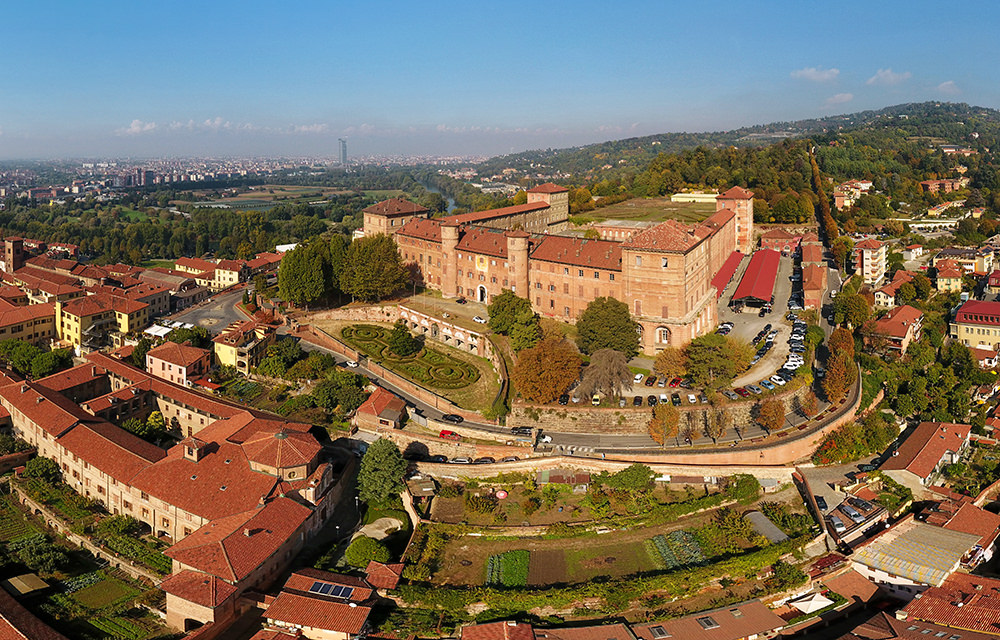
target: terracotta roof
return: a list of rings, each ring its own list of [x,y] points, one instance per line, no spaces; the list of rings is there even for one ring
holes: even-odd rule
[[[215,268],[215,264],[209,261],[199,258],[195,258],[181,257],[175,261],[175,267],[182,267],[188,270],[200,272],[212,270]]]
[[[737,215],[731,209],[722,209],[715,212],[700,224],[714,230],[717,230],[722,227]]]
[[[713,278],[711,284],[717,289],[717,297],[721,297],[724,290],[732,278],[739,266],[744,256],[740,251],[733,251],[718,272]]]
[[[697,613],[682,618],[631,626],[635,635],[643,640],[661,640],[663,636],[659,636],[651,630],[658,626],[673,638],[685,640],[737,640],[756,634],[765,634],[784,626],[786,622],[758,600],[751,601],[714,610]]]
[[[734,186],[721,195],[717,196],[717,199],[724,200],[739,199],[743,200],[752,198],[754,196],[754,192],[742,188],[738,186]]]
[[[971,431],[971,425],[936,422],[921,422],[899,447],[896,453],[880,466],[881,470],[907,470],[922,478],[928,478],[947,451],[957,452],[968,438]]]
[[[166,456],[163,450],[108,422],[98,422],[87,424],[80,424],[59,438],[59,442],[66,450],[120,482],[129,483],[138,474]]]
[[[4,589],[0,589],[0,638],[7,640],[69,640],[64,636],[57,632],[36,617]]]
[[[266,466],[281,469],[307,465],[316,458],[321,449],[321,445],[311,434],[298,431],[289,431],[282,429],[277,431],[267,430],[260,431],[241,444],[249,461]]]
[[[984,548],[990,547],[1000,531],[1000,516],[981,508],[970,502],[966,502],[960,506],[955,514],[943,525],[946,529],[979,535]]]
[[[369,397],[358,407],[357,412],[377,416],[383,415],[383,412],[388,412],[394,416],[393,420],[397,419],[405,409],[405,401],[391,392],[381,387],[376,387]]]
[[[172,595],[205,607],[214,608],[220,605],[237,592],[236,587],[214,576],[201,572],[189,570],[184,570],[170,576],[160,583],[159,588]]]
[[[899,339],[903,339],[907,334],[911,327],[922,319],[923,312],[909,305],[904,305],[893,309],[882,318],[875,322],[875,330],[877,333]]]
[[[224,259],[215,264],[215,270],[232,271],[240,271],[246,266],[246,262],[241,260]]]
[[[269,621],[354,635],[361,633],[367,622],[372,608],[364,606],[286,592],[282,591],[262,615]]]
[[[313,568],[306,567],[293,572],[283,586],[281,590],[290,590],[307,594],[311,586],[318,581],[349,587],[353,590],[349,598],[334,598],[340,600],[345,600],[357,602],[362,602],[370,598],[374,590],[368,581],[358,577],[334,573]]]
[[[278,497],[263,506],[229,516],[215,519],[201,527],[166,550],[165,554],[182,564],[230,582],[237,582],[247,577],[284,544],[293,537],[312,512],[309,508],[288,498]]]
[[[387,564],[375,561],[371,561],[366,568],[366,574],[368,582],[374,587],[382,589],[394,589],[398,585],[404,567],[404,563],[397,563]]]
[[[456,247],[457,250],[472,253],[489,255],[502,258],[507,258],[507,240],[505,231],[486,227],[470,226],[464,227]]]
[[[816,291],[824,289],[825,283],[826,268],[820,265],[810,264],[802,268],[802,287],[804,291]]]
[[[298,640],[302,637],[298,635],[293,635],[274,629],[262,629],[253,635],[249,640]],[[367,638],[372,638],[373,636],[369,634]]]
[[[409,221],[396,232],[396,235],[406,236],[438,243],[441,243],[441,221],[437,219],[426,219],[416,218]]]
[[[550,193],[548,194],[557,193],[568,192],[568,188],[563,187],[550,182],[547,182],[539,185],[528,190],[529,193]]]
[[[530,255],[531,259],[541,261],[572,265],[578,267],[616,271],[621,271],[622,252],[622,244],[617,242],[602,240],[593,240],[574,237],[548,235],[541,239]]]
[[[615,624],[595,625],[579,627],[559,627],[548,629],[534,629],[536,640],[634,640],[634,636],[625,624]]]
[[[372,205],[364,209],[363,212],[382,216],[409,215],[428,213],[429,209],[403,198],[393,198]]]
[[[76,298],[62,303],[62,312],[81,318],[111,311],[130,314],[149,307],[146,303],[101,293]]]
[[[241,346],[246,342],[252,340],[256,334],[258,329],[262,329],[266,333],[274,332],[274,329],[268,325],[251,320],[237,321],[230,324],[218,335],[211,340],[217,343],[236,346]]]
[[[894,298],[899,289],[904,283],[913,281],[914,275],[916,275],[911,272],[903,270],[898,270],[894,273],[893,280],[875,291],[880,292]]]
[[[869,580],[853,569],[851,569],[822,582],[826,587],[852,601],[868,602],[878,596],[880,591],[877,585]]]
[[[0,395],[5,403],[12,406],[52,436],[58,437],[65,433],[82,421],[99,421],[60,393],[38,384],[25,381],[6,384],[0,388]]]
[[[890,640],[898,638],[904,640],[925,640],[929,638],[946,640],[956,635],[962,640],[996,640],[996,636],[965,630],[956,633],[956,629],[924,621],[912,620],[899,620],[883,611],[856,627],[850,632],[842,636],[837,640],[853,640],[857,639],[872,640]]]
[[[885,243],[869,238],[868,238],[861,241],[854,245],[854,249],[871,250],[877,250],[883,247]]]
[[[200,361],[211,353],[207,350],[187,345],[182,345],[171,341],[167,341],[151,349],[147,352],[147,356],[186,368]]]
[[[106,370],[95,365],[85,363],[41,379],[35,381],[35,384],[48,388],[54,391],[63,392],[78,386],[92,382],[106,375]]]
[[[461,628],[460,640],[535,640],[535,634],[530,624],[512,621],[501,621],[491,623],[471,625]]]
[[[949,268],[936,268],[936,276],[938,280],[951,279],[957,279],[962,278],[963,274],[961,270]]]
[[[959,323],[1000,326],[1000,302],[996,302],[973,300],[969,300],[960,307],[955,316],[955,322]]]
[[[768,231],[762,234],[761,238],[778,240],[800,238],[800,237],[780,228],[776,228]]]
[[[634,234],[631,238],[622,244],[622,248],[646,251],[675,252],[685,252],[697,245],[712,234],[713,230],[707,227],[700,225],[689,226],[675,220],[670,219],[654,227]]]
[[[55,311],[54,303],[42,303],[19,307],[10,308],[0,311],[0,326],[5,327],[38,319],[47,318],[52,318],[54,321]]]
[[[954,573],[939,586],[927,589],[903,608],[907,618],[921,620],[956,628],[995,634],[1000,634],[1000,580],[981,576],[959,573]]]
[[[469,224],[497,218],[550,208],[548,204],[544,202],[533,202],[524,204],[457,215],[443,217],[438,219],[443,222],[452,222],[462,224]]]

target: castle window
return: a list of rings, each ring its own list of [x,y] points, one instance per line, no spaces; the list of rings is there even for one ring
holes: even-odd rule
[[[594,273],[594,278],[596,279],[600,279],[600,273],[596,271]]]
[[[642,266],[642,256],[635,256],[635,266],[640,267]]]
[[[664,257],[661,259],[662,265],[661,263],[662,268],[668,268],[668,258]]]
[[[569,270],[568,267],[564,267],[563,269],[564,275],[568,275],[569,274]]]
[[[614,273],[609,273],[609,279],[610,281],[614,281],[615,280],[615,276]]]
[[[579,277],[583,277],[584,275],[584,271],[581,269],[578,270],[578,275]]]
[[[568,307],[564,307],[564,316],[569,316],[570,314],[570,308]]]

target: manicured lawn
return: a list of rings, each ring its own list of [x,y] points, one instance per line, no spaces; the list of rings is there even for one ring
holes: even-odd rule
[[[147,214],[140,211],[122,208],[120,218],[130,221],[128,222],[135,222],[146,221],[149,219]]]
[[[675,219],[685,223],[696,223],[705,219],[715,212],[715,203],[687,203],[671,202],[669,197],[659,197],[657,198],[636,198],[581,214],[575,214],[571,217],[571,221],[577,224],[584,224],[588,222],[615,219],[661,222],[667,219]]]
[[[100,609],[122,600],[133,598],[139,594],[138,590],[119,580],[110,577],[73,593],[73,598],[85,606],[94,609]]]

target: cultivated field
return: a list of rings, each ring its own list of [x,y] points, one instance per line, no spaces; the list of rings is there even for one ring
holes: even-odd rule
[[[685,223],[693,223],[702,221],[715,212],[715,205],[706,203],[683,203],[671,202],[669,197],[660,197],[656,198],[641,198],[633,199],[585,213],[569,216],[575,224],[585,224],[590,222],[614,219],[659,222],[668,219],[675,219]]]

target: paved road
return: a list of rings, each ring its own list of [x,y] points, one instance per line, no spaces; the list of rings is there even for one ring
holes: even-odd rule
[[[216,295],[211,298],[211,302],[205,301],[191,308],[182,311],[169,318],[173,320],[194,324],[205,328],[211,333],[215,334],[219,333],[232,322],[242,321],[247,318],[234,307],[242,300],[243,290],[238,290]]]

